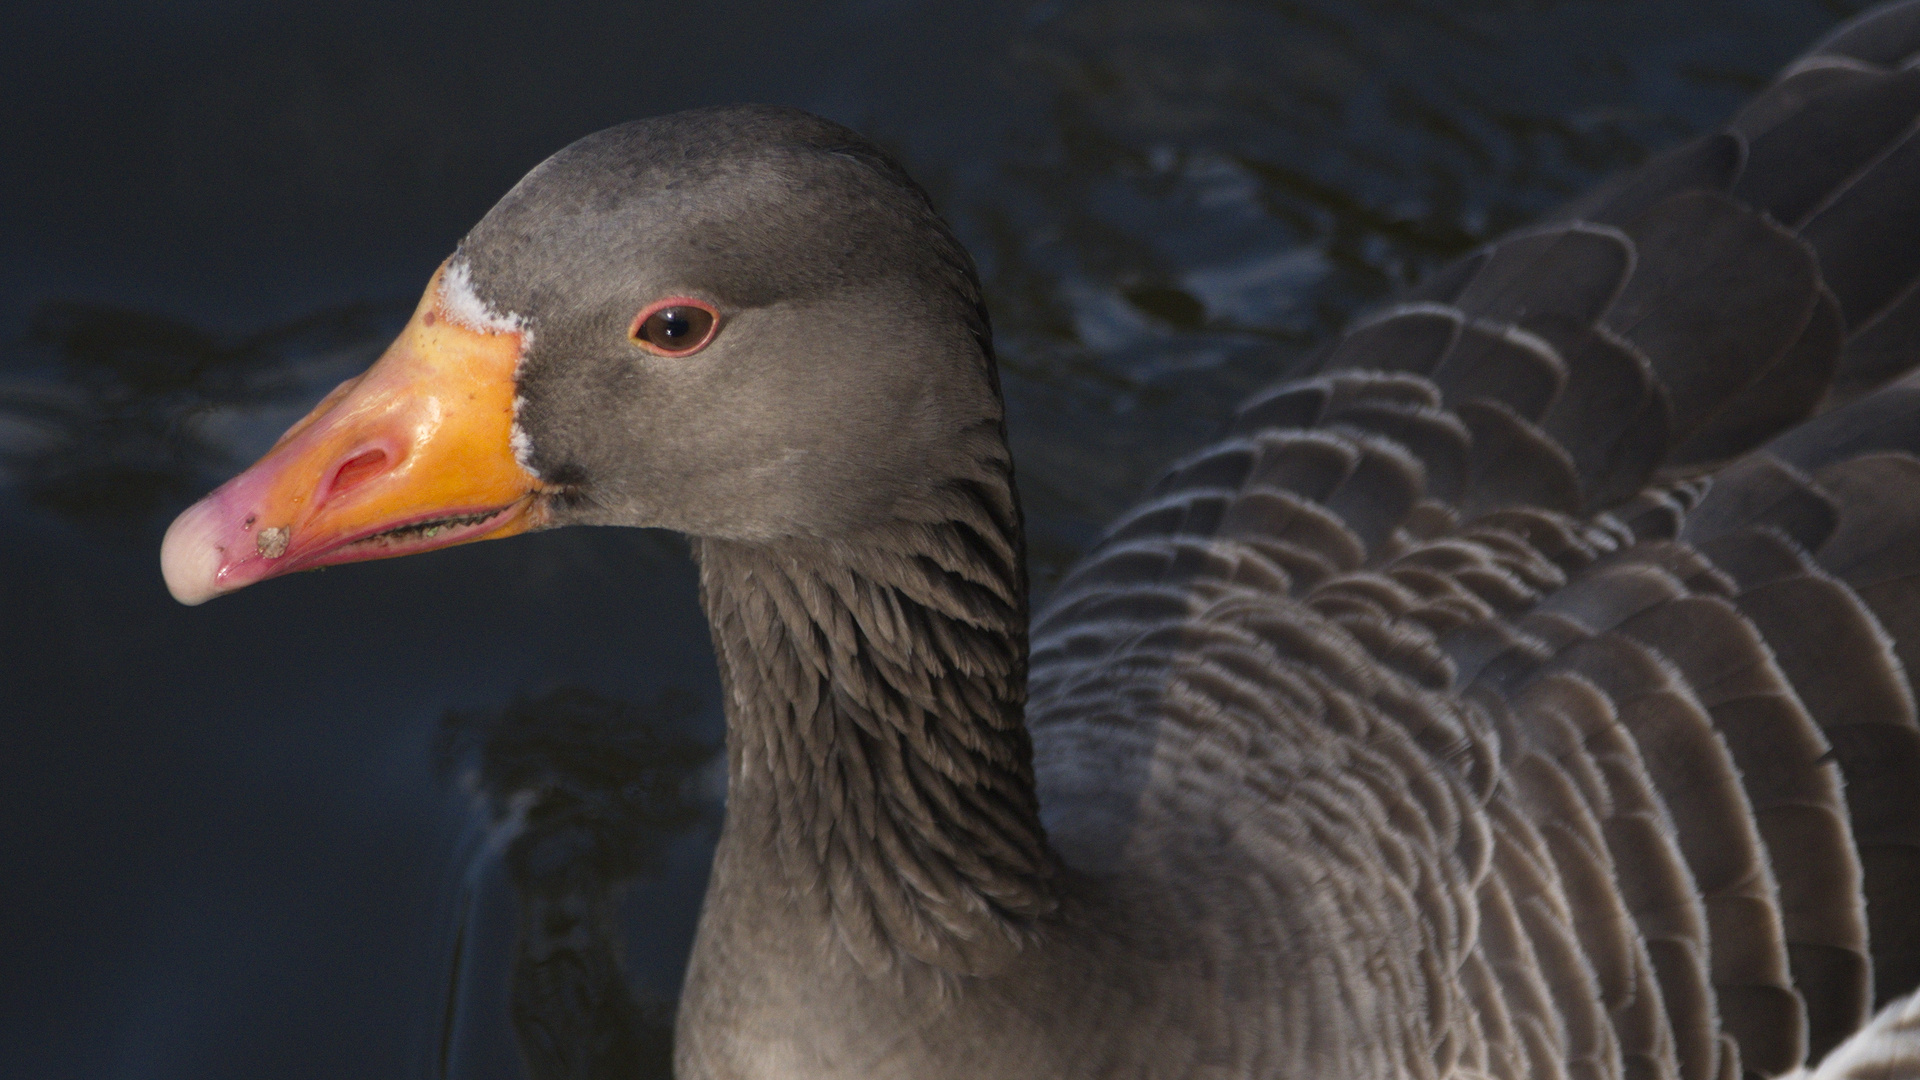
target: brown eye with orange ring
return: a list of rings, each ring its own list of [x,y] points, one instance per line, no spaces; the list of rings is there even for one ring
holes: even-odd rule
[[[706,302],[684,297],[672,297],[650,304],[637,315],[630,328],[630,337],[636,344],[658,355],[673,357],[686,356],[698,351],[711,341],[719,325],[718,313]]]

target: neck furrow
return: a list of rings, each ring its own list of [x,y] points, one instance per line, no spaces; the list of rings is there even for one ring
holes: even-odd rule
[[[1054,903],[1054,860],[1039,824],[1024,715],[1027,612],[1017,544],[958,522],[879,529],[855,542],[784,541],[770,545],[698,540],[703,592],[726,689],[730,764],[727,829],[782,882],[803,916],[820,919],[863,967],[880,971],[908,958],[957,974],[991,971],[1022,945]]]

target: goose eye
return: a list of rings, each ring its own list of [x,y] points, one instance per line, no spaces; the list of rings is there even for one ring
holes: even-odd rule
[[[673,298],[651,304],[637,316],[630,331],[632,341],[651,352],[667,356],[686,356],[701,349],[712,339],[718,324],[718,314],[706,303],[686,298]]]

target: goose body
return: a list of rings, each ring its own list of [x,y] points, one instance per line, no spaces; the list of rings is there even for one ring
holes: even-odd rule
[[[1731,122],[1445,270],[1328,344],[1308,375],[1270,387],[1239,410],[1225,439],[1176,465],[1029,619],[1020,520],[986,315],[971,264],[911,179],[853,132],[796,111],[742,106],[641,121],[587,137],[537,167],[463,241],[386,357],[326,400],[260,463],[182,515],[162,549],[169,587],[190,603],[287,571],[575,523],[670,526],[692,537],[727,701],[728,809],[677,1024],[681,1078],[1235,1077],[1730,1080],[1744,1076],[1920,1076],[1920,834],[1920,730],[1909,673],[1920,648],[1920,391],[1903,383],[1920,354],[1920,1],[1870,11],[1800,59]]]

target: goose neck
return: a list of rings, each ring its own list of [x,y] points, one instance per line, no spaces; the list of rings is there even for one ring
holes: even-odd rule
[[[723,851],[754,864],[752,876],[783,895],[797,917],[815,922],[867,969],[887,969],[908,958],[957,974],[987,973],[1023,947],[1055,904],[1055,861],[1039,822],[1028,737],[1023,721],[1026,669],[1026,597],[1018,544],[952,522],[884,528],[856,540],[696,541],[704,601],[714,634],[728,713],[729,805]]]

